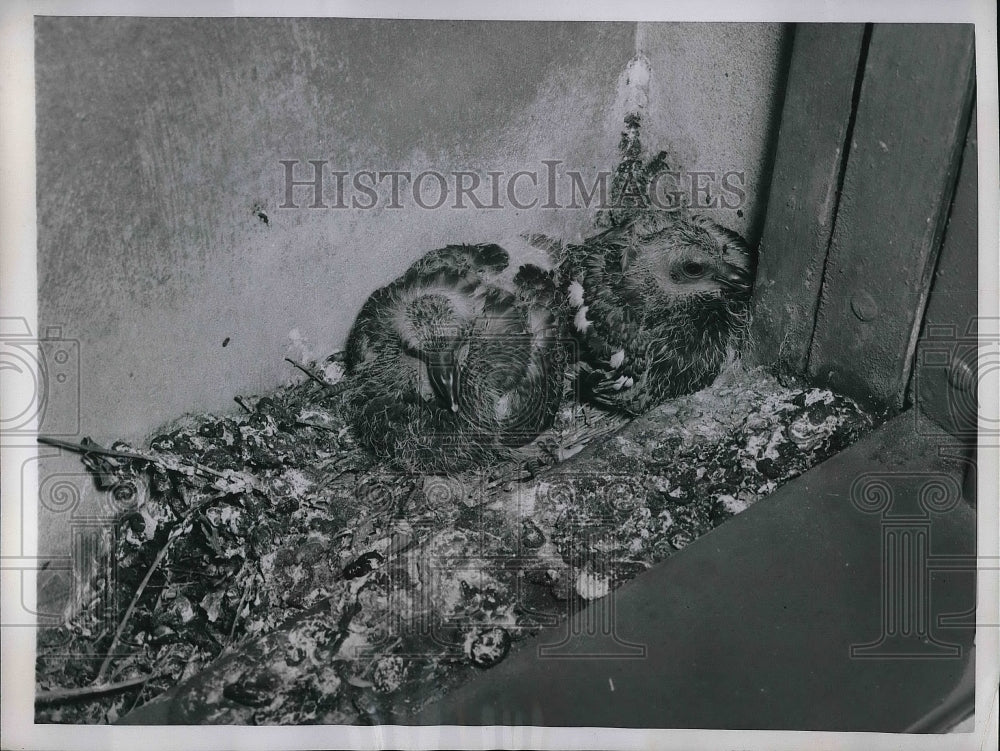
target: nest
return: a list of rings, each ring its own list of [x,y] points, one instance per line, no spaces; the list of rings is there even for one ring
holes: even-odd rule
[[[169,690],[172,721],[189,723],[296,724],[399,723],[479,670],[491,668],[530,637],[672,554],[855,440],[872,426],[874,420],[849,398],[803,384],[782,384],[764,372],[734,368],[703,391],[668,402],[632,423],[576,405],[563,408],[554,427],[501,466],[449,475],[406,474],[390,470],[359,447],[348,425],[352,386],[335,358],[305,368],[313,377],[262,397],[243,400],[245,414],[192,416],[160,432],[142,448],[115,443],[109,451],[85,442],[84,461],[119,512],[104,541],[107,554],[64,626],[39,631],[36,722],[107,723]]]

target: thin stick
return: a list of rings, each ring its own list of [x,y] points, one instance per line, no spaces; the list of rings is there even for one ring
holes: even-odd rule
[[[313,428],[327,431],[335,433],[339,433],[340,428],[336,428],[328,426],[318,424],[307,421],[301,420],[297,420],[295,424],[305,427]]]
[[[162,675],[158,673],[148,676],[136,678],[117,683],[69,689],[59,689],[35,693],[35,705],[49,705],[93,697],[99,695],[121,691],[144,684]]]
[[[286,361],[304,373],[311,379],[323,386],[332,392],[338,393],[341,389],[319,377],[307,368],[300,364],[289,358],[284,358]]]
[[[157,554],[140,584],[115,632],[111,644],[95,679],[94,684],[103,681],[114,655],[114,651],[118,644],[128,622],[151,577],[167,553],[174,539],[181,535],[175,535],[168,538]]]
[[[114,656],[114,652],[132,615],[153,574],[160,565],[174,540],[181,536],[179,531],[176,535],[172,532],[179,530],[201,509],[218,499],[213,497],[189,509],[178,523],[157,554],[139,585],[122,618],[115,632],[107,653],[101,665],[94,682],[96,684],[103,680]]]
[[[252,579],[247,579],[247,580],[244,586],[242,595],[234,615],[234,617],[227,639],[227,645],[232,643],[233,637],[238,623],[240,619],[240,615],[249,593],[251,587]]]
[[[79,443],[75,443],[43,435],[38,435],[36,440],[40,443],[71,450],[78,453],[103,455],[117,458],[136,459],[154,463],[159,463],[155,458],[145,455],[133,452],[127,452],[117,451],[100,447],[96,445],[90,446]]]
[[[67,449],[81,454],[94,454],[119,458],[136,459],[152,463],[172,471],[178,471],[174,468],[164,458],[132,452],[122,452],[95,446],[91,447],[83,444],[66,441],[48,436],[38,435],[36,440],[41,443]],[[175,455],[170,455],[178,463],[190,467],[199,472],[224,479],[228,479],[226,474],[196,462],[190,461]]]
[[[251,414],[254,410],[249,407],[244,401],[241,397],[237,396],[233,398],[235,402],[246,411]]]

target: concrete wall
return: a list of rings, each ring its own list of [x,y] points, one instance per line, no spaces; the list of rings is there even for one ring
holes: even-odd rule
[[[668,151],[671,166],[678,165],[684,170],[722,175],[733,172],[742,172],[746,203],[737,209],[726,209],[722,202],[733,203],[733,196],[712,185],[711,177],[698,178],[710,188],[710,195],[698,194],[699,203],[707,205],[718,201],[718,208],[705,208],[703,212],[744,235],[754,244],[759,240],[770,179],[773,150],[777,135],[776,118],[780,112],[791,35],[788,29],[774,24],[642,23],[637,30],[637,47],[649,59],[652,71],[648,110],[644,131],[650,147]]]
[[[284,209],[284,160],[301,160],[295,176],[307,174],[306,160],[329,160],[330,170],[543,171],[542,159],[556,159],[581,172],[613,168],[621,122],[619,76],[638,46],[653,63],[649,107],[656,139],[688,168],[746,171],[747,201],[720,220],[756,238],[763,208],[787,33],[779,26],[313,20],[39,18],[36,29],[39,267],[39,320],[80,343],[80,433],[106,444],[118,438],[139,440],[162,423],[189,411],[231,410],[233,395],[263,392],[297,376],[282,357],[326,354],[342,344],[358,307],[373,289],[395,277],[423,252],[448,242],[494,240],[515,231],[538,230],[572,239],[588,232],[592,215],[583,209],[454,209],[425,210],[404,199],[402,209]],[[72,511],[48,512],[42,495],[40,553],[65,554]],[[40,475],[80,471],[77,456],[45,459]],[[87,482],[79,482],[85,497],[77,512],[94,504]],[[309,189],[295,189],[296,203],[309,204]]]

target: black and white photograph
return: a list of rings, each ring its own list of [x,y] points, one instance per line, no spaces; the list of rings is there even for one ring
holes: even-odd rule
[[[0,365],[3,490],[3,748],[99,747],[137,742],[168,748],[629,748],[992,747],[998,737],[998,449],[1000,445],[996,7],[971,0],[948,9],[921,2],[836,16],[821,3],[709,9],[553,5],[550,11],[467,5],[218,3],[168,11],[144,3],[16,3],[3,16],[2,140]]]

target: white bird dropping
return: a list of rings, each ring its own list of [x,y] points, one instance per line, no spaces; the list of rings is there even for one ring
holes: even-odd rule
[[[625,92],[623,105],[625,113],[637,113],[647,107],[649,98],[649,86],[651,75],[651,68],[648,60],[643,55],[638,55],[627,64],[623,75]]]

